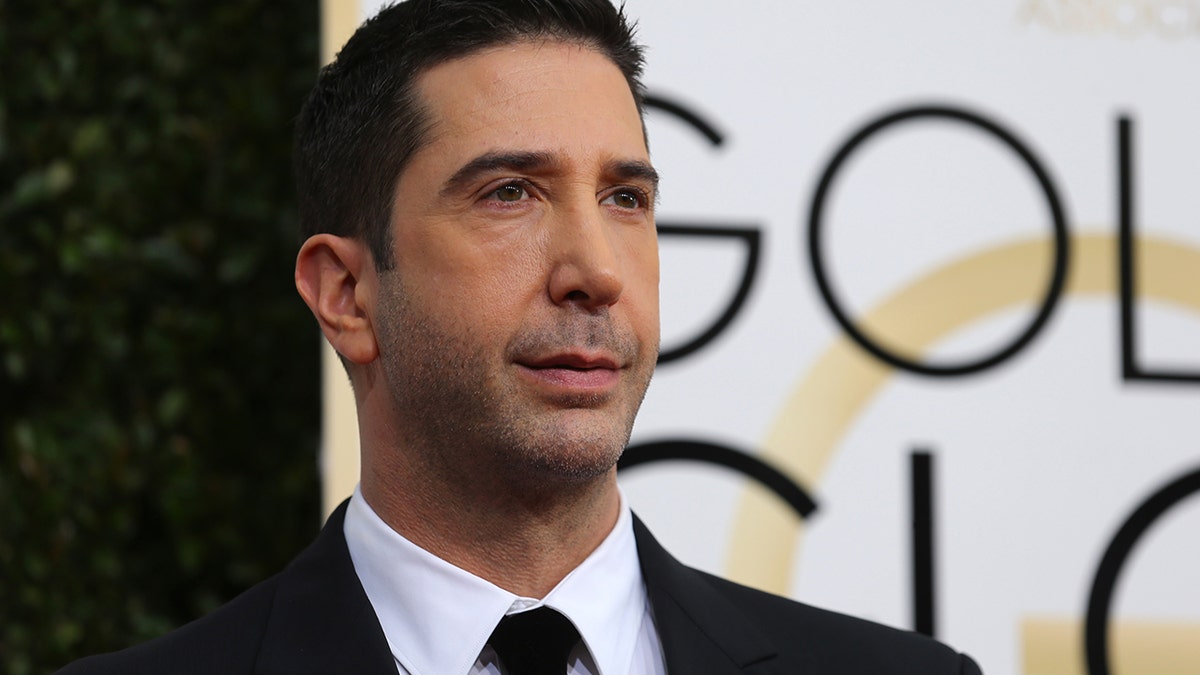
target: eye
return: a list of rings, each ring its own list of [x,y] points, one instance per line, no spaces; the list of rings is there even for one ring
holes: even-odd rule
[[[527,196],[527,191],[522,185],[514,183],[509,183],[498,188],[490,195],[500,202],[513,203],[520,201]]]
[[[644,208],[647,202],[646,196],[639,191],[630,189],[620,189],[609,195],[602,203],[610,203],[623,209],[635,209]]]

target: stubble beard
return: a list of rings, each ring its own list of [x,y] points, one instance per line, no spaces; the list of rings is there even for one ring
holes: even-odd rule
[[[608,315],[575,316],[555,326],[524,332],[505,348],[504,354],[524,354],[571,345],[601,346],[631,360],[633,383],[618,394],[625,408],[614,410],[612,401],[602,408],[599,396],[581,396],[549,405],[522,391],[505,370],[514,367],[506,361],[495,363],[481,347],[488,341],[476,339],[477,328],[464,327],[461,333],[442,328],[409,301],[396,271],[389,283],[381,284],[377,330],[383,374],[395,407],[395,426],[402,434],[392,451],[407,453],[437,481],[469,490],[518,489],[535,492],[579,485],[605,477],[613,470],[629,439],[633,423],[650,378],[658,347],[641,348],[633,334],[619,334]],[[563,406],[584,419],[579,425],[565,422]]]

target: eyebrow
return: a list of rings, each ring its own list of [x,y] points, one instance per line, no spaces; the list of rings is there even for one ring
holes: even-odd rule
[[[441,190],[443,196],[461,190],[463,186],[472,183],[479,175],[500,171],[511,171],[523,173],[532,173],[541,172],[558,165],[558,161],[551,154],[544,152],[489,152],[471,160],[456,171],[444,184]]]
[[[605,174],[620,181],[638,181],[648,183],[656,195],[660,179],[659,173],[647,162],[639,160],[619,161],[608,162],[604,167]]]
[[[520,173],[541,173],[550,171],[560,166],[560,160],[550,153],[537,151],[519,152],[508,152],[501,151],[485,153],[471,160],[458,169],[444,184],[440,191],[443,196],[459,191],[476,180],[479,176],[500,171],[510,171]],[[622,181],[639,181],[649,183],[656,193],[659,182],[659,174],[648,162],[637,160],[615,160],[604,164],[603,173],[611,179]]]

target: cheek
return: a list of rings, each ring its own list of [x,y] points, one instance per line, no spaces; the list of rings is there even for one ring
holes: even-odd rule
[[[634,318],[638,325],[639,332],[647,338],[652,338],[656,343],[660,335],[660,322],[658,288],[656,284],[640,294],[637,300]]]
[[[637,330],[646,337],[658,338],[660,329],[659,316],[659,285],[660,281],[658,256],[656,247],[648,249],[642,246],[630,259],[632,263],[628,269],[623,295],[627,303],[632,321],[636,323]]]
[[[535,256],[525,251],[511,250],[503,253],[460,258],[449,266],[439,269],[435,276],[437,309],[460,317],[460,321],[475,327],[485,340],[490,332],[495,339],[509,336],[515,326],[519,326],[536,296],[545,292],[544,285],[540,280],[541,270]]]
[[[542,246],[533,236],[500,236],[493,233],[472,230],[457,222],[448,222],[435,229],[435,233],[413,241],[411,263],[421,277],[427,280],[431,290],[445,302],[455,305],[469,305],[480,311],[515,300],[515,295],[522,295],[541,270]]]

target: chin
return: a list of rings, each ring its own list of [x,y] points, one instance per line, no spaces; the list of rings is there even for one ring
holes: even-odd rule
[[[526,482],[533,489],[541,482],[587,483],[611,475],[630,437],[633,415],[627,410],[618,411],[610,407],[598,409],[579,408],[567,410],[542,411],[538,414],[529,414],[528,410],[512,412],[507,418],[510,423],[494,425],[482,435],[493,448],[497,470],[507,475],[507,480]]]
[[[551,448],[544,448],[533,457],[530,468],[547,479],[555,478],[569,482],[588,482],[605,477],[614,471],[625,444],[612,442],[598,443],[593,438],[590,442],[585,442]]]
[[[525,475],[538,481],[561,481],[571,483],[585,483],[606,477],[613,472],[628,440],[628,432],[586,433],[580,433],[581,429],[575,428],[532,443],[517,451],[517,460],[510,453],[508,466],[519,470]]]

